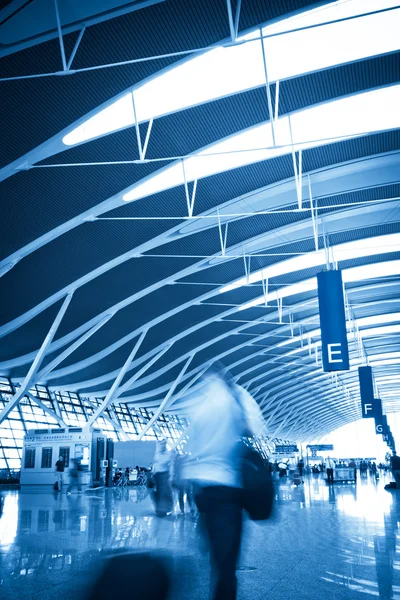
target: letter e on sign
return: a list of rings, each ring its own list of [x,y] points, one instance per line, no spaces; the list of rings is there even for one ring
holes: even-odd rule
[[[341,357],[342,352],[341,347],[341,343],[333,343],[327,345],[328,355],[328,359],[329,363],[339,363],[343,362],[343,358],[334,358],[334,355],[340,355]],[[340,348],[336,350],[333,349],[336,348]]]

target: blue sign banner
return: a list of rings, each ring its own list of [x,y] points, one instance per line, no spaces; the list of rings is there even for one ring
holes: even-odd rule
[[[318,291],[318,296],[321,332],[322,352],[323,369],[325,372],[349,370],[349,357],[343,291],[342,275],[340,270],[330,270],[317,273]]]
[[[333,451],[334,449],[334,445],[330,444],[321,444],[317,445],[307,445],[307,449],[308,447],[312,452],[315,451],[315,452],[320,451]]]
[[[275,452],[278,453],[284,454],[297,453],[298,449],[297,445],[279,445],[275,446]]]
[[[379,407],[376,402],[375,404],[372,375],[372,368],[369,366],[362,366],[358,368],[362,414],[362,418],[373,418],[379,415]]]

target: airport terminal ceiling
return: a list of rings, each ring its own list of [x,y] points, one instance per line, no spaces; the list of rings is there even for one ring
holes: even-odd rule
[[[387,413],[398,411],[400,387],[400,67],[400,3],[393,0],[345,0],[314,3],[303,0],[175,0],[132,2],[104,0],[95,15],[75,2],[13,1],[0,11],[0,68],[1,112],[0,185],[2,201],[0,275],[0,378],[12,382],[14,393],[0,411],[1,421],[33,385],[97,400],[93,420],[105,406],[122,404],[157,415],[187,416],[206,366],[220,360],[255,397],[264,413],[267,436],[309,442],[361,417],[357,367],[369,363],[373,368],[375,388]],[[316,275],[320,270],[340,267],[343,273],[351,369],[336,376],[322,371]],[[30,26],[21,31],[21,19]]]

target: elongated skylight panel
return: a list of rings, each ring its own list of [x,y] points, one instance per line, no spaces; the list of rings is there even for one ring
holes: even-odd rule
[[[265,75],[262,48],[264,42],[269,81],[272,82],[302,75],[306,73],[365,58],[399,50],[400,9],[363,16],[347,21],[332,23],[327,22],[396,6],[395,0],[347,0],[324,8],[310,11],[263,28],[262,35],[281,33],[281,35],[260,40],[260,29],[239,38],[238,45],[215,48],[196,57],[185,61],[148,81],[134,91],[136,111],[138,122],[142,122],[207,102],[265,85]],[[77,127],[63,138],[64,145],[73,145],[135,124],[130,93],[123,102],[119,99],[96,115]],[[291,29],[318,24],[327,23],[316,28],[284,33]],[[116,118],[110,118],[109,108],[118,103],[118,107],[115,113]]]
[[[248,278],[244,277],[229,285],[222,287],[219,292],[224,293],[243,286],[289,273],[314,267],[325,264],[326,260],[325,250],[317,252],[312,252],[282,261],[249,274]],[[339,262],[359,258],[400,251],[400,233],[395,233],[386,235],[371,237],[366,239],[362,239],[331,246],[331,252],[335,261]]]
[[[241,132],[212,145],[182,161],[176,162],[135,185],[122,198],[126,201],[137,200],[183,184],[185,180],[192,181],[251,164],[284,155],[292,152],[292,140],[297,150],[312,148],[343,139],[361,135],[400,127],[400,85],[395,85],[343,98],[309,108],[281,118],[275,123],[276,141],[277,147],[273,147],[271,123],[266,123]]]
[[[392,261],[382,262],[375,264],[368,264],[343,270],[342,273],[343,282],[347,283],[351,282],[374,279],[391,276],[397,276],[400,272],[400,260],[394,260]],[[314,277],[295,284],[286,286],[275,291],[259,297],[247,303],[240,306],[237,310],[245,310],[249,308],[262,305],[269,302],[277,301],[278,298],[283,298],[311,291],[317,289],[317,278]]]

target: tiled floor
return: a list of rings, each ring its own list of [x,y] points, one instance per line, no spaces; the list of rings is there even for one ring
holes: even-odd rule
[[[336,485],[331,488],[311,475],[300,488],[287,484],[278,486],[279,498],[275,519],[263,525],[246,522],[239,573],[239,600],[298,600],[315,599],[342,600],[367,598],[400,599],[400,566],[397,542],[398,526],[400,519],[400,492],[386,492],[383,486],[388,479],[384,477],[377,483],[369,479],[359,479],[357,485]],[[0,599],[5,600],[51,599],[64,600],[82,600],[95,576],[103,557],[121,549],[164,551],[171,560],[175,583],[170,600],[204,600],[208,598],[209,576],[208,559],[200,547],[197,521],[188,517],[155,518],[149,497],[134,488],[124,488],[69,496],[36,490],[3,492],[4,509],[0,522]]]

